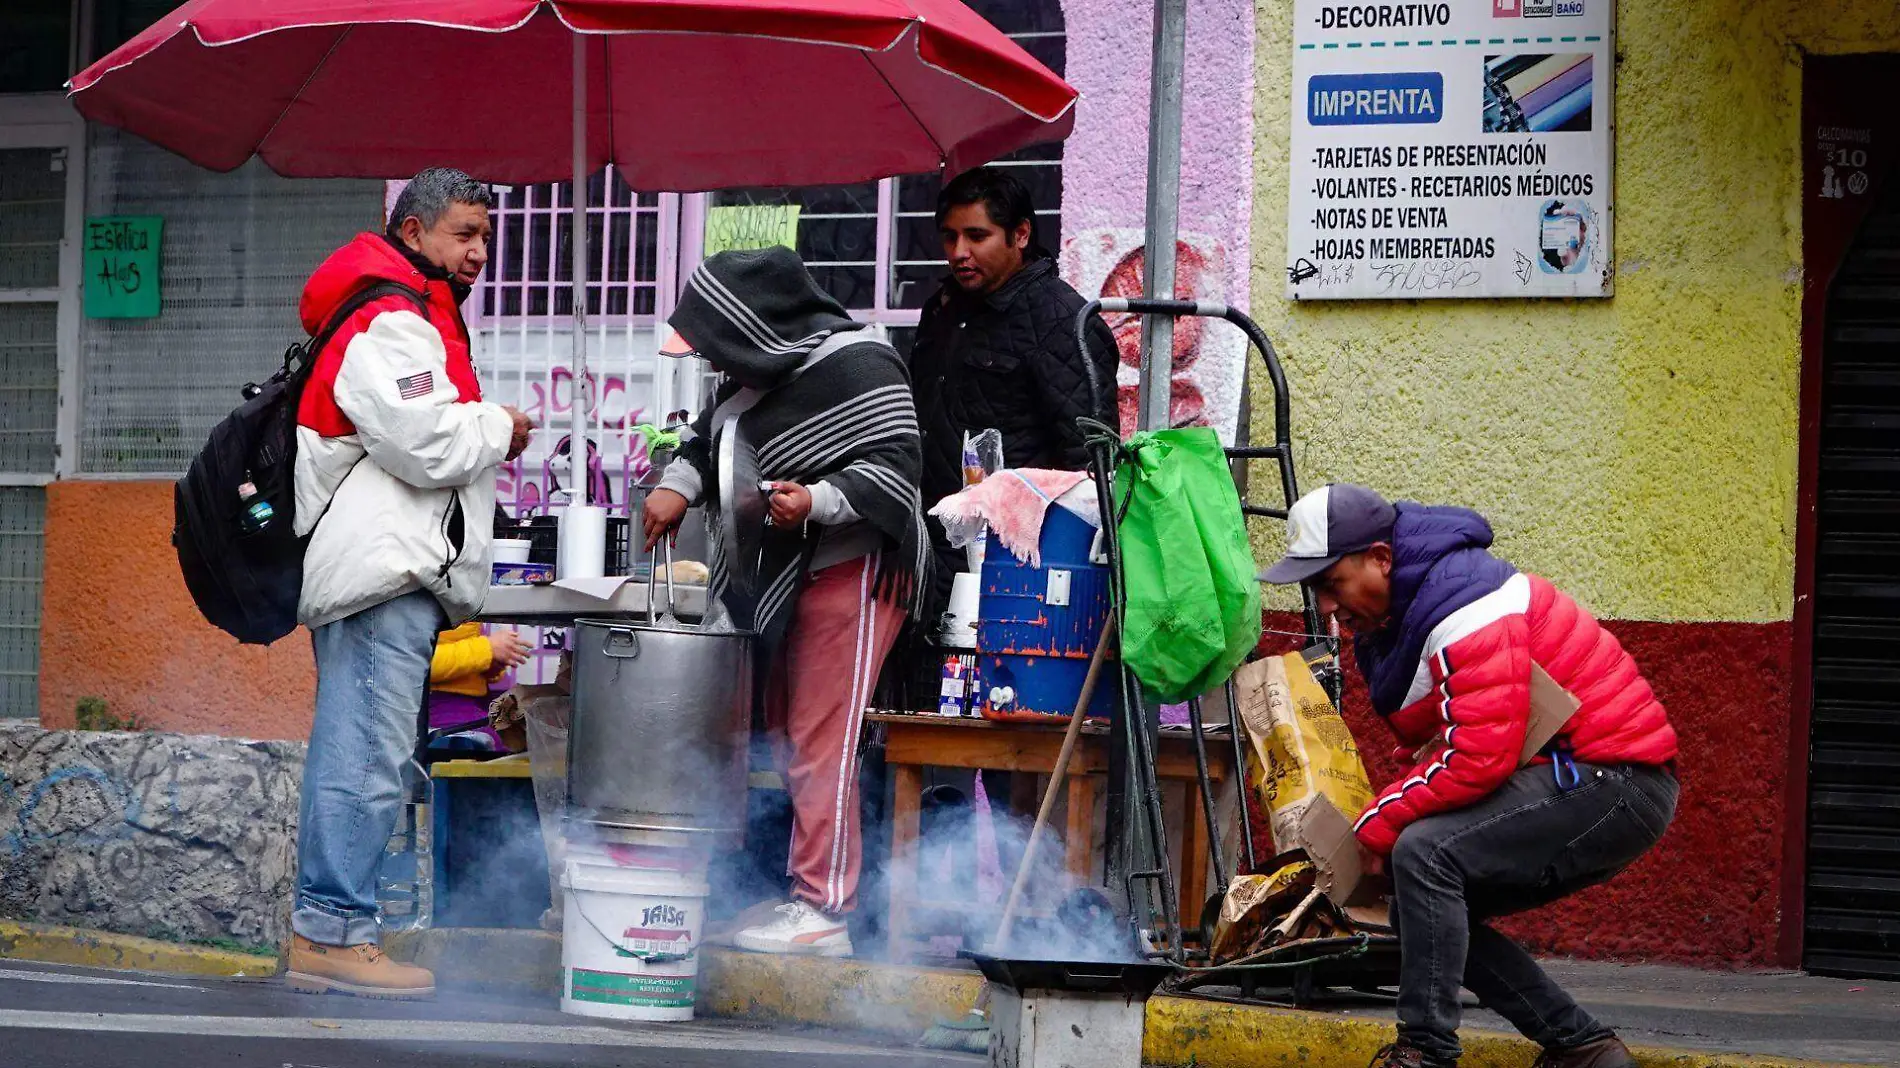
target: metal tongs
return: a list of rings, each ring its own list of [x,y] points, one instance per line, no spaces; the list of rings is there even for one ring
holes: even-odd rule
[[[676,615],[676,597],[673,572],[673,550],[670,536],[662,536],[649,553],[649,569],[647,611],[647,625],[675,629],[684,629]],[[664,552],[668,602],[665,612],[656,618],[656,585],[659,566],[658,560],[663,546]]]

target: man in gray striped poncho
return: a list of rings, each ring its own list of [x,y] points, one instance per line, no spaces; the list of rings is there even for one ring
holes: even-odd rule
[[[703,357],[724,376],[712,411],[703,413],[644,508],[649,545],[675,528],[688,505],[702,499],[716,511],[718,435],[731,424],[758,450],[760,476],[774,485],[753,596],[733,584],[732,568],[753,566],[714,549],[711,594],[720,597],[738,625],[759,631],[769,720],[791,743],[787,780],[795,815],[790,861],[793,898],[773,921],[739,932],[735,944],[753,951],[838,956],[852,952],[843,915],[854,908],[860,867],[857,754],[860,724],[885,657],[920,602],[930,558],[922,521],[920,442],[907,372],[897,352],[869,335],[816,285],[795,252],[778,248],[720,253],[698,267],[669,322],[677,334],[661,351]]]

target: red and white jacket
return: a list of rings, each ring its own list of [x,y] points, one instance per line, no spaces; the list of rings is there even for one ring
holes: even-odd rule
[[[1407,757],[1434,740],[1446,743],[1379,795],[1356,822],[1360,843],[1379,855],[1389,854],[1404,828],[1419,818],[1468,806],[1495,792],[1516,770],[1528,725],[1532,664],[1537,664],[1581,703],[1560,734],[1580,763],[1665,765],[1677,755],[1677,738],[1659,701],[1622,645],[1574,600],[1541,578],[1519,573],[1492,592],[1447,616],[1429,633],[1404,705],[1387,720]]]
[[[310,277],[299,308],[306,331],[316,334],[351,295],[378,281],[400,281],[426,296],[427,316],[401,295],[381,298],[356,311],[319,355],[299,406],[295,481],[297,533],[309,535],[299,615],[313,629],[422,588],[434,593],[454,626],[476,614],[489,588],[496,473],[512,441],[513,419],[501,406],[483,401],[456,295],[447,280],[428,277],[382,235],[364,233],[331,255]]]

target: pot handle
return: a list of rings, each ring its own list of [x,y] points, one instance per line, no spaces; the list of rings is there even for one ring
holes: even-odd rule
[[[1101,992],[1115,989],[1120,985],[1122,978],[1122,968],[1111,965],[1105,970],[1092,969],[1085,966],[1065,965],[1061,969],[1067,989],[1089,992]]]
[[[602,654],[614,659],[636,659],[640,653],[640,646],[638,634],[633,628],[610,628],[603,639]],[[616,651],[624,648],[624,652]]]

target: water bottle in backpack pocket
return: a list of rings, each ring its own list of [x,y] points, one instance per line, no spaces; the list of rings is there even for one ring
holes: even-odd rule
[[[404,296],[426,312],[424,295],[401,283],[383,282],[367,287],[346,300],[321,333],[286,350],[281,368],[264,382],[245,385],[243,403],[213,429],[207,442],[175,487],[173,541],[187,588],[206,620],[247,644],[269,644],[296,629],[306,539],[295,535],[295,483],[297,413],[303,390],[320,352],[358,309],[385,296]]]

